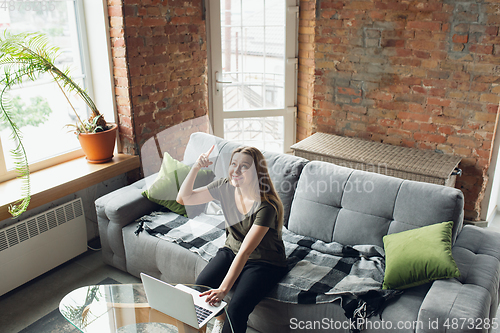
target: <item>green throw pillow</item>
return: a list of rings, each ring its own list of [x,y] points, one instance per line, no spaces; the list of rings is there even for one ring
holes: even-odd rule
[[[148,189],[142,192],[142,195],[148,199],[165,207],[174,212],[187,217],[185,206],[176,202],[176,198],[181,185],[192,167],[190,167],[172,158],[168,153],[164,153],[164,157],[162,163],[161,168],[154,182],[150,185]],[[212,181],[214,177],[214,173],[208,169],[201,169],[198,173],[194,185],[194,189],[206,185]]]
[[[385,275],[383,285],[383,289],[403,289],[423,284],[437,279],[441,279],[459,277],[460,273],[452,255],[451,243],[453,222],[449,221],[384,236],[383,239],[386,261]]]

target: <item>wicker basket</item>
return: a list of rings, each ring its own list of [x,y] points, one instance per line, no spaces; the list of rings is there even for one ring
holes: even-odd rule
[[[344,137],[323,133],[316,133],[311,136],[291,146],[295,155],[311,160],[320,160],[355,169],[375,172],[399,178],[437,184],[454,187],[456,178],[456,169],[462,157],[437,153],[433,151],[394,146],[376,142],[371,142],[353,138]]]

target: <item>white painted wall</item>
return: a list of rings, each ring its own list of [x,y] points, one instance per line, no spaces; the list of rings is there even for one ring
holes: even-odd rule
[[[491,163],[487,171],[488,181],[485,191],[485,195],[481,203],[481,212],[480,219],[486,221],[491,222],[500,206],[500,156],[499,152],[500,144],[500,133],[496,127],[495,135],[493,141]],[[497,113],[496,125],[498,128],[498,115]]]
[[[79,10],[83,12],[84,24],[80,24],[82,37],[87,40],[87,50],[84,50],[84,64],[86,71],[90,73],[92,78],[92,91],[88,90],[94,98],[95,104],[108,122],[114,122],[117,117],[113,72],[113,64],[109,31],[108,9],[106,0],[97,1],[95,0],[86,0],[77,3],[80,7]],[[121,151],[121,147],[118,147],[118,151]]]

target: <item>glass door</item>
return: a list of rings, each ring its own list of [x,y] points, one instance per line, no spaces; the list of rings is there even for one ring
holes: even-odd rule
[[[268,151],[287,152],[295,140],[296,86],[297,64],[297,31],[298,9],[296,0],[217,0],[209,2],[210,78],[212,120],[215,135]]]

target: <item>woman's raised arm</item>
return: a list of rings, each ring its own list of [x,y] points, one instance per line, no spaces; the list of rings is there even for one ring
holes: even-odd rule
[[[185,205],[194,205],[206,203],[211,201],[214,199],[206,186],[197,189],[193,189],[194,183],[199,170],[203,167],[207,167],[213,163],[208,158],[215,146],[214,145],[205,153],[201,154],[193,166],[183,182],[179,190],[176,200],[179,203]]]

